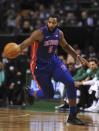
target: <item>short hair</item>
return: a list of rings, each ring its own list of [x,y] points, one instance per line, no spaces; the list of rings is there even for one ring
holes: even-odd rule
[[[99,63],[98,59],[94,57],[90,57],[88,61],[90,62],[93,61],[97,64]]]
[[[48,18],[48,19],[52,17],[52,18],[56,18],[59,23],[59,19],[60,20],[58,15],[50,15]]]

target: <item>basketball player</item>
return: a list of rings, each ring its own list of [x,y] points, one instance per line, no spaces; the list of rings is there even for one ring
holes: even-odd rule
[[[48,93],[47,90],[48,86],[51,87],[52,87],[51,78],[53,77],[55,81],[59,81],[65,84],[67,88],[67,94],[69,102],[70,110],[69,116],[67,120],[67,122],[72,124],[79,125],[85,125],[85,122],[84,122],[78,118],[77,119],[76,102],[76,90],[74,86],[74,82],[71,75],[70,74],[65,65],[59,58],[55,53],[56,50],[59,44],[62,46],[62,47],[66,52],[71,54],[75,59],[75,60],[77,59],[83,64],[88,64],[88,63],[85,59],[80,56],[76,54],[76,52],[67,42],[64,37],[64,35],[62,31],[58,28],[58,18],[53,16],[52,16],[48,18],[48,20],[47,25],[36,30],[32,33],[30,37],[25,40],[21,43],[19,44],[18,49],[19,49],[18,51],[19,53],[29,46],[31,45],[32,47],[32,56],[31,63],[30,65],[33,76],[42,88],[44,92],[44,94],[46,98]]]

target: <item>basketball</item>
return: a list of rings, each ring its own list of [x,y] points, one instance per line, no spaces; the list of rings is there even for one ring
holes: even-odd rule
[[[13,59],[17,57],[19,54],[19,49],[17,44],[13,42],[11,43],[9,43],[5,45],[3,53],[4,53],[5,57],[10,58],[8,59]]]

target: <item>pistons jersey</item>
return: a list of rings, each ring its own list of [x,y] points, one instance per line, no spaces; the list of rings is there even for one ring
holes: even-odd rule
[[[37,60],[42,61],[46,61],[50,59],[56,52],[57,47],[59,43],[60,35],[59,36],[60,32],[59,34],[60,29],[57,28],[52,32],[49,31],[47,26],[45,26],[39,29],[43,32],[44,36],[44,37],[41,43],[39,43],[35,42],[32,46],[32,49],[31,54],[32,60],[34,60],[39,61]]]

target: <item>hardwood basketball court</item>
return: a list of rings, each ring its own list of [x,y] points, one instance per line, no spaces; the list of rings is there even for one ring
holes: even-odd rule
[[[79,131],[99,131],[99,114],[97,113],[80,113],[79,116],[81,118],[87,122],[89,124],[86,126],[79,126],[67,124],[64,123],[68,114],[64,113],[59,113],[55,112],[53,113],[43,112],[39,112],[29,111],[18,109],[5,109],[1,108],[0,111],[0,131],[74,131],[72,130]]]

